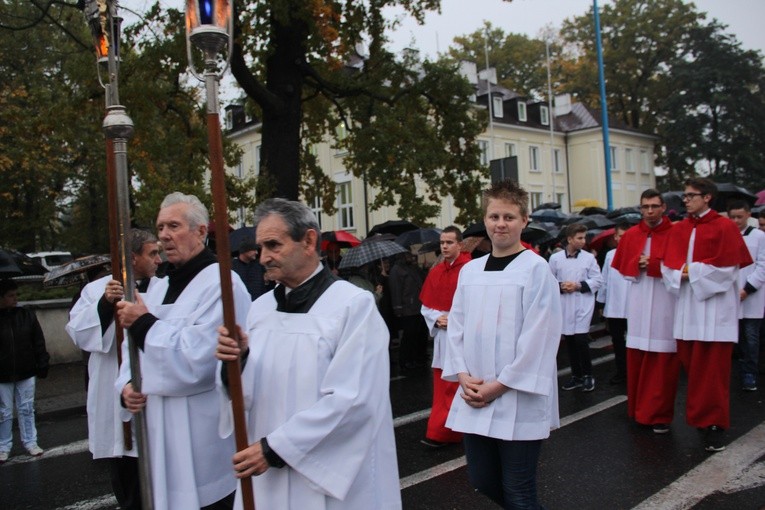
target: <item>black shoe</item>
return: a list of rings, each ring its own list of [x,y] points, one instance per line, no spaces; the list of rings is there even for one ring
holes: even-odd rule
[[[587,375],[583,377],[582,390],[584,392],[590,392],[594,390],[595,388],[595,382],[594,377],[590,375]]]
[[[420,443],[430,448],[435,449],[441,448],[446,446],[450,444],[450,443],[433,440],[428,438],[420,439]]]
[[[709,452],[717,452],[725,450],[726,446],[723,444],[724,430],[717,426],[711,426],[706,429],[705,440],[705,450]]]
[[[620,374],[616,374],[609,380],[609,384],[614,385],[618,385],[623,384],[627,381],[625,376]]]
[[[569,391],[578,388],[582,387],[583,383],[583,379],[579,377],[572,376],[568,382],[562,385],[561,389],[565,391]]]

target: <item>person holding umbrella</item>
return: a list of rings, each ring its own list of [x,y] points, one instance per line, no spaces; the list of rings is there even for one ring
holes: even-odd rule
[[[12,429],[14,400],[17,412],[22,443],[29,454],[36,457],[43,454],[43,450],[38,446],[34,412],[34,402],[36,378],[46,378],[49,366],[49,355],[46,349],[44,335],[35,314],[26,308],[18,307],[17,291],[19,286],[11,279],[2,279],[0,283],[0,463],[7,462],[12,446]]]

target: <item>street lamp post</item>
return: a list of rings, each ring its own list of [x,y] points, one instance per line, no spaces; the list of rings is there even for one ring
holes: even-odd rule
[[[219,266],[224,325],[232,337],[237,337],[236,319],[234,310],[229,239],[223,227],[228,224],[221,128],[218,101],[218,85],[221,77],[228,67],[228,59],[223,70],[218,73],[217,56],[227,46],[229,59],[233,42],[233,29],[232,2],[228,0],[186,0],[186,31],[189,66],[193,75],[205,83],[206,93],[208,138],[215,225],[222,234],[215,240]],[[235,440],[237,451],[245,450],[248,446],[241,377],[241,363],[237,361],[227,362],[228,388],[232,404]],[[240,479],[240,487],[244,510],[255,510],[251,478]],[[204,73],[201,77],[194,67],[192,44],[201,50],[204,56]]]
[[[84,4],[85,15],[93,34],[99,64],[108,66],[108,79],[106,84],[102,84],[106,91],[106,114],[102,126],[107,142],[107,174],[110,235],[110,247],[112,262],[112,276],[122,282],[126,300],[134,302],[135,282],[130,254],[130,218],[127,161],[127,141],[132,137],[134,130],[133,122],[127,114],[125,107],[119,104],[118,82],[120,19],[117,14],[119,0],[87,0]],[[148,435],[145,411],[134,414],[137,448],[139,456],[139,478],[142,508],[149,510],[153,509],[153,493],[149,460]],[[132,384],[135,390],[141,392],[141,373],[137,347],[127,331],[117,328],[115,334],[117,341],[118,360],[121,364],[121,344],[127,334]],[[123,428],[126,450],[132,446],[131,428],[127,426]]]

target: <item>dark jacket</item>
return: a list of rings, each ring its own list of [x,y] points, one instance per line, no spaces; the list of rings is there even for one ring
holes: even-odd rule
[[[395,317],[419,316],[421,312],[421,304],[419,297],[424,279],[417,266],[398,261],[391,269],[388,282],[390,287],[391,303]]]
[[[19,381],[35,376],[42,378],[47,376],[49,365],[49,355],[46,349],[44,335],[35,314],[26,308],[17,307],[0,311],[0,383],[6,383]]]

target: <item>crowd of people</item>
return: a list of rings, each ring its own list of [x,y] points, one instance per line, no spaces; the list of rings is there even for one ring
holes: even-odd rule
[[[609,383],[626,385],[629,417],[660,434],[669,432],[681,370],[689,378],[685,422],[705,431],[704,448],[712,453],[725,448],[724,431],[730,427],[730,381],[735,345],[743,390],[757,390],[760,326],[765,310],[765,234],[753,226],[747,203],[730,203],[726,218],[709,207],[717,191],[711,180],[690,179],[682,196],[689,216],[672,224],[660,192],[647,189],[640,198],[641,222],[635,226],[618,225],[602,267],[587,249],[586,226],[567,225],[560,247],[546,259],[520,240],[529,219],[529,194],[510,180],[493,184],[481,198],[488,245],[485,254],[467,253],[460,229],[450,225],[440,233],[440,259],[425,273],[410,252],[343,273],[339,250],[322,258],[320,228],[311,210],[299,202],[271,198],[256,208],[256,238],[243,240],[232,266],[231,280],[237,331],[224,328],[220,273],[217,259],[206,245],[208,211],[196,197],[176,192],[165,197],[157,216],[157,235],[133,229],[129,243],[137,293],[127,302],[122,283],[107,275],[85,286],[70,313],[67,331],[78,347],[90,353],[87,403],[90,452],[110,469],[114,493],[121,508],[141,508],[141,485],[133,431],[125,426],[136,413],[145,413],[154,508],[163,509],[242,509],[241,479],[252,479],[258,508],[401,508],[401,501],[389,390],[391,345],[397,341],[401,371],[433,368],[432,409],[422,443],[430,449],[461,442],[465,447],[470,484],[504,508],[539,508],[535,476],[542,443],[559,424],[558,391],[595,391],[588,332],[599,301],[613,341],[616,371]],[[0,462],[8,458],[13,400],[17,401],[22,441],[31,454],[39,455],[28,388],[47,371],[47,355],[35,316],[15,306],[15,289],[4,282],[0,290],[2,341],[26,342],[27,364],[9,377],[0,369]],[[240,362],[249,447],[235,451],[227,362]],[[126,341],[119,347],[116,328],[124,328],[140,352],[141,380],[132,379]],[[558,388],[556,357],[562,341],[570,360],[571,377]],[[161,249],[168,264],[163,277],[157,277]],[[428,338],[433,340],[432,357],[428,358]]]

